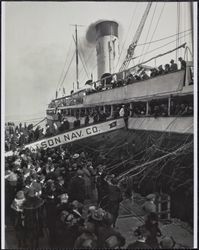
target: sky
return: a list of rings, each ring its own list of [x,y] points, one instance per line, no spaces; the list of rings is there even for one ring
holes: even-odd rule
[[[74,24],[83,25],[78,28],[78,36],[80,51],[86,63],[87,75],[81,63],[80,66],[80,87],[84,85],[92,72],[95,81],[97,80],[96,69],[96,55],[95,44],[89,44],[86,40],[86,35],[89,25],[99,20],[113,20],[119,22],[119,36],[121,55],[118,65],[121,65],[124,59],[126,51],[132,40],[143,13],[148,2],[31,2],[4,2],[5,10],[5,17],[4,21],[5,29],[5,33],[2,38],[5,42],[4,54],[5,62],[5,120],[17,122],[36,122],[45,117],[45,111],[49,103],[55,96],[56,88],[61,91],[64,86],[67,95],[73,88],[73,82],[75,82],[75,60],[73,60],[64,81],[62,81],[64,74],[67,70],[74,52],[74,43],[73,39],[74,31]],[[152,6],[138,44],[142,44],[151,41],[157,40],[182,32],[179,44],[182,44],[185,40],[191,47],[191,34],[183,31],[190,30],[190,18],[188,10],[189,2],[180,3],[180,18],[177,19],[177,2],[154,2]],[[176,37],[174,36],[167,39],[144,46],[137,46],[135,53],[135,57],[147,52],[148,54],[138,58],[137,62],[143,61],[153,56],[167,51],[176,47]],[[175,61],[177,55],[174,53],[151,62],[152,66],[157,66],[168,63],[173,58]],[[184,56],[184,49],[178,51],[178,56]],[[156,47],[163,47],[159,49],[152,52]]]

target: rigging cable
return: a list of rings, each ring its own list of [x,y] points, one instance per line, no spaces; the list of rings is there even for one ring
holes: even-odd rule
[[[134,59],[140,57],[144,55],[150,54],[150,53],[162,48],[165,47],[170,44],[176,42],[177,39],[174,40],[159,47],[150,51],[145,53],[146,54],[140,55],[139,56],[132,58]],[[189,35],[191,34],[188,34],[185,36]]]
[[[85,61],[85,64],[89,64],[88,63],[93,55],[93,54],[95,50],[95,48],[92,48],[91,52],[90,53]],[[80,71],[80,75],[81,73],[83,69],[83,67]]]
[[[185,35],[185,33],[189,31],[191,31],[191,29],[187,29],[189,30],[185,30],[181,32],[168,36],[160,39],[145,43],[136,45],[139,46],[141,46],[147,44],[155,43],[160,41],[165,40],[172,37],[177,36],[179,34],[183,34],[184,37]]]
[[[119,179],[123,178],[125,176],[130,174],[136,170],[149,165],[156,162],[164,159],[168,157],[168,156],[175,155],[179,152],[188,148],[192,143],[193,142],[190,142],[174,151],[159,157],[152,160],[148,162],[146,162],[133,168],[134,169],[131,169],[125,172],[121,175],[120,174]]]
[[[84,59],[82,58],[82,54],[81,53],[79,53],[79,56],[82,63],[83,67],[88,78],[89,78],[89,75],[86,67]],[[80,51],[79,51],[80,52]]]
[[[60,89],[61,88],[65,80],[71,65],[75,55],[75,51],[72,56],[68,67],[66,71],[63,79],[60,85]]]
[[[177,33],[179,33],[179,11],[180,13],[179,8],[180,5],[179,4],[181,3],[177,2],[177,25],[176,30],[177,28]],[[177,48],[179,45],[179,36],[177,36],[176,45]],[[178,51],[176,51],[176,62],[178,58]]]
[[[160,21],[160,19],[162,15],[165,5],[165,2],[164,2],[160,15],[159,15],[157,23],[152,35],[148,46],[146,50],[147,52],[149,50],[151,42],[154,36]],[[144,56],[142,59],[143,62],[144,58]]]
[[[80,59],[81,61],[86,74],[87,74],[88,79],[89,77],[89,76],[86,63],[85,60],[84,54],[81,46],[80,43],[81,44],[79,40],[79,46],[80,44],[79,48],[79,53]]]
[[[46,117],[33,126],[33,128],[37,126],[42,122],[47,119],[46,118]]]
[[[151,21],[149,27],[145,41],[145,44],[148,38],[149,33],[152,26],[153,18],[154,20],[155,13],[157,6],[157,1],[153,12],[153,13]],[[141,54],[144,52],[145,46],[144,44],[144,48],[143,46]],[[141,62],[141,58],[140,57],[139,64]]]
[[[123,52],[124,45],[126,44],[127,38],[128,35],[133,22],[135,18],[135,14],[137,9],[137,5],[138,7],[137,2],[131,19],[127,32],[123,43],[121,49],[119,56],[118,61],[116,65],[116,69],[117,68],[122,54]]]
[[[59,79],[56,90],[58,90],[58,88],[61,82],[61,80],[63,76],[65,67],[66,67],[66,64],[71,50],[72,44],[72,39],[68,50],[68,51],[66,55],[66,60],[65,58],[64,66],[62,70],[62,72]]]

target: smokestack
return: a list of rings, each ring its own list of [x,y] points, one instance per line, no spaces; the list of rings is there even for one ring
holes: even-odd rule
[[[118,23],[114,21],[103,21],[101,22],[96,24],[95,28],[96,30],[96,45],[97,55],[98,79],[100,79],[103,74],[106,73],[115,73],[117,69],[116,69],[118,61],[119,55],[119,50],[118,29]]]

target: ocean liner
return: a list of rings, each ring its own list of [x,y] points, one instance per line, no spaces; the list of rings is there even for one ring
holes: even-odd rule
[[[59,127],[62,134],[67,131],[79,131],[84,127],[85,134],[73,134],[71,138],[67,138],[66,142],[77,140],[76,147],[85,148],[94,154],[102,156],[102,163],[105,163],[109,172],[116,174],[120,181],[126,178],[133,180],[134,190],[143,194],[150,192],[166,193],[171,195],[171,214],[192,223],[193,213],[193,60],[192,53],[186,43],[179,44],[180,29],[178,30],[176,47],[169,51],[164,51],[147,60],[129,67],[130,63],[136,58],[134,53],[152,5],[149,1],[142,17],[133,39],[128,48],[125,59],[118,71],[116,72],[119,53],[118,22],[109,20],[100,21],[95,24],[98,80],[89,79],[82,88],[79,88],[78,69],[77,25],[75,42],[76,46],[76,76],[77,90],[58,98],[57,94],[48,106],[46,113],[48,127],[52,132]],[[178,68],[172,68],[172,61],[163,68],[151,66],[150,62],[175,52],[180,58]],[[56,137],[42,145],[45,147],[53,147],[57,143]],[[127,113],[126,117],[121,117],[122,108]],[[181,57],[178,52],[180,49]]]

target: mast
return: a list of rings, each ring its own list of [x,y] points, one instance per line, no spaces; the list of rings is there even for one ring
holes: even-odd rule
[[[78,46],[77,31],[77,23],[75,26],[75,38],[76,52],[76,79],[77,89],[79,89],[79,82],[78,77],[79,79],[78,65]]]
[[[192,41],[191,39],[192,52],[194,55],[194,47],[193,40],[194,42],[193,34],[194,32],[193,27],[194,29],[193,20],[193,2],[190,1],[189,5],[190,3],[190,13],[191,17],[190,18],[191,20],[190,21],[192,34],[191,32],[192,36],[191,37]]]

